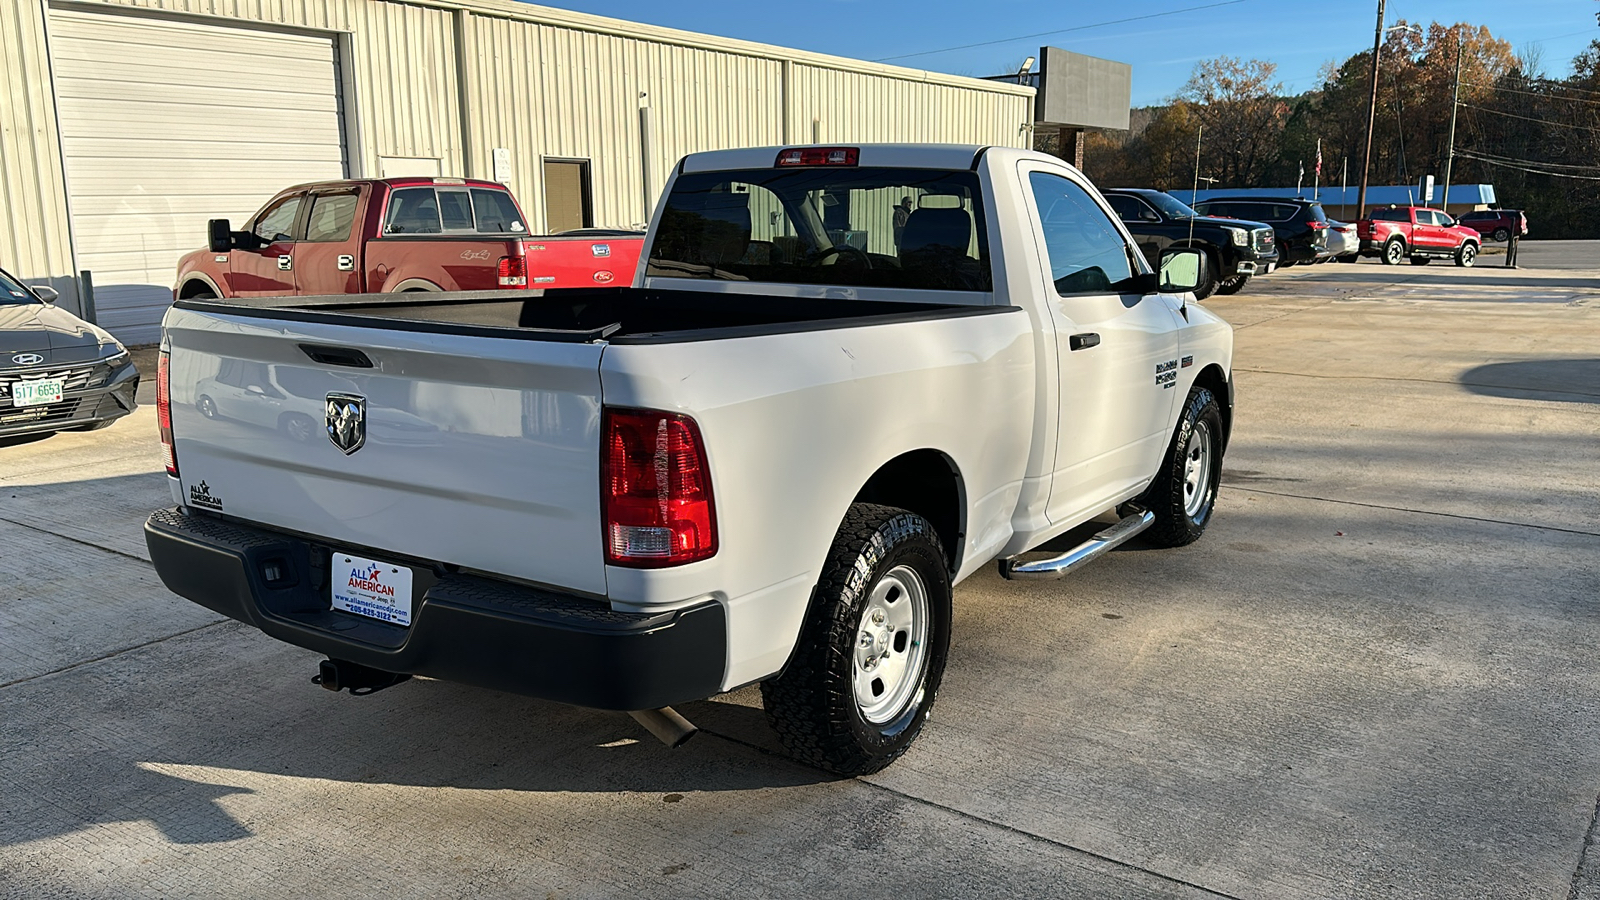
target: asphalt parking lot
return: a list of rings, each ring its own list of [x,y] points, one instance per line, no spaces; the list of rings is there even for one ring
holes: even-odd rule
[[[150,509],[169,504],[151,407],[106,430],[0,447],[0,895],[11,897],[751,897],[900,895],[909,897],[1600,898],[1600,366],[1600,242],[1525,244],[1519,269],[1343,265],[1289,268],[1208,303],[1237,329],[1238,417],[1215,521],[1200,543],[1172,552],[1126,547],[1065,582],[1008,584],[989,571],[960,585],[950,669],[928,730],[905,759],[872,778],[842,781],[783,759],[751,689],[681,708],[705,733],[680,750],[665,751],[628,718],[420,679],[368,698],[328,694],[309,683],[319,659],[167,594],[147,562],[140,526]]]

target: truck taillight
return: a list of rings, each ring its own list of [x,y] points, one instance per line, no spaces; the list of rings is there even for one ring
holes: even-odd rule
[[[498,286],[503,287],[527,287],[527,258],[520,256],[513,257],[503,257],[499,260],[498,269]]]
[[[858,166],[859,148],[812,148],[787,149],[781,151],[775,162],[775,167],[844,166]]]
[[[644,569],[674,566],[709,558],[717,552],[718,544],[712,488],[704,444],[693,418],[654,410],[606,408],[603,418],[602,499],[607,563]]]
[[[168,475],[178,477],[178,472],[173,439],[170,392],[169,351],[163,350],[158,353],[157,384],[157,418],[165,465]]]

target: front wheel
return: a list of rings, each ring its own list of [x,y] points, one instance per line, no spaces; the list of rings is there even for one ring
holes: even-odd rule
[[[219,417],[218,409],[213,399],[206,395],[201,395],[197,401],[197,410],[206,418],[211,419],[215,419]]]
[[[1464,243],[1457,253],[1455,262],[1458,267],[1473,267],[1478,251],[1476,245],[1469,243]]]
[[[832,545],[793,656],[781,676],[761,684],[766,717],[789,752],[804,763],[848,777],[879,771],[903,754],[921,731],[941,681],[949,645],[952,588],[942,543],[930,523],[919,515],[893,507],[860,503],[851,505]]]
[[[1192,543],[1202,535],[1213,511],[1220,479],[1223,450],[1220,406],[1209,388],[1195,386],[1184,404],[1182,416],[1156,477],[1147,490],[1135,503],[1155,515],[1155,524],[1144,533],[1151,542],[1164,547],[1175,547]]]
[[[1402,240],[1398,238],[1392,238],[1384,245],[1382,253],[1382,260],[1386,265],[1397,266],[1406,258],[1405,246]]]
[[[1237,274],[1220,282],[1217,287],[1217,293],[1224,295],[1230,295],[1237,294],[1245,285],[1249,281],[1251,276],[1247,274]]]

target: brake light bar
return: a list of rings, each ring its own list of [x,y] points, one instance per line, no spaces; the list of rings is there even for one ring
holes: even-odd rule
[[[158,355],[157,382],[157,414],[159,431],[166,471],[169,476],[178,477],[178,472],[173,437],[171,411],[169,361],[169,351],[161,350]]]
[[[522,256],[500,258],[498,265],[498,286],[503,287],[527,287],[527,258]]]
[[[606,408],[603,415],[602,500],[607,563],[614,565],[641,568],[663,568],[713,557],[719,548],[710,474],[704,445],[695,421],[688,416],[655,410]]]
[[[859,148],[820,148],[810,147],[787,149],[780,152],[775,163],[775,167],[844,166],[854,167],[858,165]]]

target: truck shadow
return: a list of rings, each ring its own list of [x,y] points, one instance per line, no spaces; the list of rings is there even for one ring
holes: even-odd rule
[[[1463,387],[1474,393],[1492,397],[1600,404],[1600,358],[1576,358],[1517,361],[1481,365],[1463,372],[1458,380]]]

